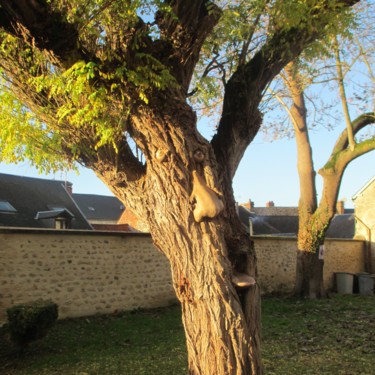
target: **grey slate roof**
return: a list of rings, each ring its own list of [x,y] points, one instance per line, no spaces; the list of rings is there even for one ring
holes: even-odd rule
[[[101,221],[103,222],[107,222],[111,221],[117,223],[124,210],[124,206],[120,200],[113,196],[107,196],[91,194],[79,194],[73,193],[73,198],[85,216],[89,221],[97,222]]]
[[[65,181],[50,180],[18,176],[0,173],[0,202],[8,202],[16,211],[6,210],[6,207],[0,208],[0,226],[11,227],[50,228],[54,228],[54,218],[52,217],[41,219],[40,216],[43,216],[42,212],[53,211],[68,212],[70,216],[73,216],[71,222],[71,229],[77,229],[92,230],[91,226],[85,218],[82,213],[65,188]],[[39,212],[39,220],[36,219]]]
[[[252,223],[253,229],[253,235],[283,235],[296,236],[298,232],[298,216],[258,216],[258,215],[250,218]]]
[[[335,215],[331,222],[326,234],[326,238],[353,238],[355,233],[355,214],[342,214],[340,215]]]
[[[262,216],[251,213],[246,207],[238,206],[238,212],[241,222],[250,230],[250,225],[249,221],[251,218],[253,235],[263,235],[286,236],[297,236],[298,230],[298,216],[268,216],[264,215]],[[326,238],[354,238],[355,220],[355,214],[342,214],[340,215],[335,215],[331,222],[326,234]]]

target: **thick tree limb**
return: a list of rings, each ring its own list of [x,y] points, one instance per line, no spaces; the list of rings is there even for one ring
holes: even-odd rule
[[[172,7],[172,14],[165,12],[159,12],[156,20],[161,32],[163,48],[160,49],[159,57],[167,66],[171,66],[173,74],[185,93],[187,93],[188,89],[199,55],[202,45],[206,38],[212,31],[219,19],[221,14],[220,9],[210,1],[206,0],[193,0],[189,1],[183,0],[168,0],[167,3]]]
[[[63,63],[72,60],[76,61],[84,56],[84,52],[77,48],[78,44],[78,31],[75,25],[67,22],[62,13],[53,11],[47,1],[41,0],[0,0],[0,26],[7,32],[24,40],[30,45],[36,46],[42,50],[47,50],[53,52],[57,59]]]
[[[316,13],[316,29],[303,26],[296,28],[292,28],[286,31],[275,32],[273,36],[254,56],[246,65],[240,66],[230,79],[225,88],[223,111],[217,133],[211,142],[220,164],[228,165],[228,174],[231,179],[234,175],[247,147],[258,132],[261,122],[261,115],[258,108],[263,96],[263,92],[277,74],[291,61],[302,52],[304,48],[318,37],[325,24]],[[338,8],[352,6],[360,0],[337,1]]]
[[[365,127],[371,124],[375,124],[375,114],[372,112],[368,113],[366,113],[361,115],[358,117],[353,121],[352,120],[351,126],[353,130],[353,134],[355,135],[356,134]],[[335,145],[331,154],[333,154],[332,155],[344,150],[348,147],[349,143],[347,130],[345,129],[340,135]]]
[[[349,144],[347,130],[345,129],[341,134],[332,151],[330,158],[323,168],[319,169],[319,174],[324,175],[336,173],[342,173],[346,167],[350,162],[358,157],[367,153],[375,149],[375,137],[356,143],[353,148],[349,148]],[[356,134],[368,125],[375,124],[375,113],[367,113],[360,116],[352,122],[353,133]]]

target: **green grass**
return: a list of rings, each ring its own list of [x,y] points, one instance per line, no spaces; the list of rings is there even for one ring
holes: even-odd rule
[[[152,375],[157,374],[174,375],[187,374],[185,342],[180,316],[180,310],[178,306],[170,308],[126,313],[120,315],[59,321],[46,338],[31,345],[23,355],[19,355],[0,332],[0,375],[7,375]],[[375,373],[375,297],[349,296],[335,296],[327,300],[315,301],[269,298],[263,298],[263,348],[262,353],[266,374],[290,375],[321,374],[370,375]]]
[[[351,296],[341,296],[337,295],[327,300],[312,301],[267,299],[263,301],[263,361],[268,375],[279,374],[292,375],[296,374],[313,375],[321,374],[348,375],[375,375],[375,297]]]

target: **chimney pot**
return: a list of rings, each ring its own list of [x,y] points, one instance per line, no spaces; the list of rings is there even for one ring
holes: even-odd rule
[[[69,194],[70,195],[74,194],[73,193],[73,184],[71,182],[67,182],[66,180],[65,184],[65,188],[66,190]]]
[[[339,214],[344,214],[345,210],[345,205],[343,200],[339,200],[338,202],[337,200],[336,209],[336,213]]]
[[[270,201],[266,202],[266,207],[274,207],[275,205],[273,201]]]
[[[250,199],[249,200],[249,209],[250,211],[254,209],[255,205],[253,201]]]

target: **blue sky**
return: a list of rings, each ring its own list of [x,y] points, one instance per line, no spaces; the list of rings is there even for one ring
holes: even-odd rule
[[[250,198],[259,207],[264,206],[266,202],[272,200],[278,206],[294,206],[298,205],[299,189],[299,184],[297,170],[296,148],[294,139],[289,140],[283,139],[271,143],[264,141],[262,135],[258,135],[248,149],[236,174],[233,185],[237,201],[244,202]],[[351,162],[345,172],[340,189],[339,199],[344,199],[346,208],[353,207],[352,196],[358,192],[375,174],[375,150]],[[310,135],[313,151],[314,164],[316,171],[326,163],[339,131],[329,131],[322,129],[318,133]],[[316,179],[318,200],[321,196],[322,180],[318,174]]]

